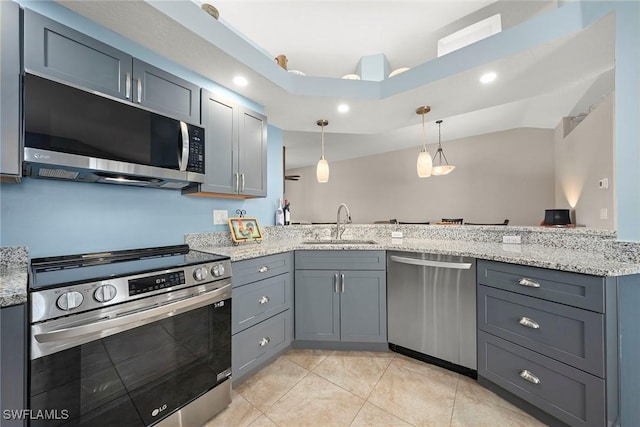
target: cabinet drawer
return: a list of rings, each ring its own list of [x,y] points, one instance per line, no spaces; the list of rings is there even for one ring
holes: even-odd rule
[[[478,260],[477,267],[477,282],[481,284],[573,306],[604,313],[604,279],[600,277],[587,275],[498,262],[482,260]]]
[[[481,331],[478,333],[479,351],[479,359],[478,374],[561,420],[573,426],[605,426],[605,385],[603,380],[591,375]],[[522,378],[528,373],[532,375],[529,380]]]
[[[600,377],[605,377],[604,356],[604,315],[568,306],[479,285],[478,290],[478,328]]]
[[[293,256],[291,252],[276,254],[232,263],[232,269],[233,273],[232,277],[233,287],[242,286],[260,280],[271,277],[291,271],[293,267]]]
[[[233,289],[232,307],[232,333],[234,334],[243,330],[287,309],[291,308],[293,296],[292,277],[292,273],[285,273],[285,274],[259,281],[245,286],[239,287]]]
[[[263,361],[268,359],[273,355],[286,347],[290,343],[292,319],[290,309],[265,321],[255,326],[233,335],[232,340],[232,376],[236,381]]]
[[[295,261],[296,269],[337,270],[385,270],[386,266],[385,251],[363,251],[351,250],[347,251],[339,250],[313,250],[309,251],[303,250],[299,250],[295,252]]]

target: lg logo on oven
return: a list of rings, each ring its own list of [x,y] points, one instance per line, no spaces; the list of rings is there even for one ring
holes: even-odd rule
[[[167,409],[167,404],[165,404],[158,408],[155,408],[152,412],[152,416],[154,417],[161,413],[162,412]]]

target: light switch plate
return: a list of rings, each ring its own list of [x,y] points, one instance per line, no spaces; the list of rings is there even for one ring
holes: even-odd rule
[[[403,237],[403,232],[401,231],[392,231],[392,238],[402,239]]]
[[[600,211],[600,218],[601,220],[605,220],[608,219],[608,209],[606,208],[601,208]]]
[[[213,210],[213,224],[216,225],[220,225],[227,224],[228,220],[228,211],[226,210]]]
[[[521,236],[517,235],[506,235],[504,236],[503,237],[503,243],[506,244],[521,244]]]

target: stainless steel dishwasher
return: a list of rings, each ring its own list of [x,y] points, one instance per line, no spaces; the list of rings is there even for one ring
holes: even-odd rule
[[[388,340],[391,350],[474,377],[477,376],[476,347],[476,266],[474,258],[453,256],[389,251],[387,257]]]

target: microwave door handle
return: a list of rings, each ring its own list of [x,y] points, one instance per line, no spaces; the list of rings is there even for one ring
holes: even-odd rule
[[[189,157],[190,145],[188,128],[186,123],[180,120],[181,140],[181,151],[179,155],[179,171],[186,171],[188,163]]]

